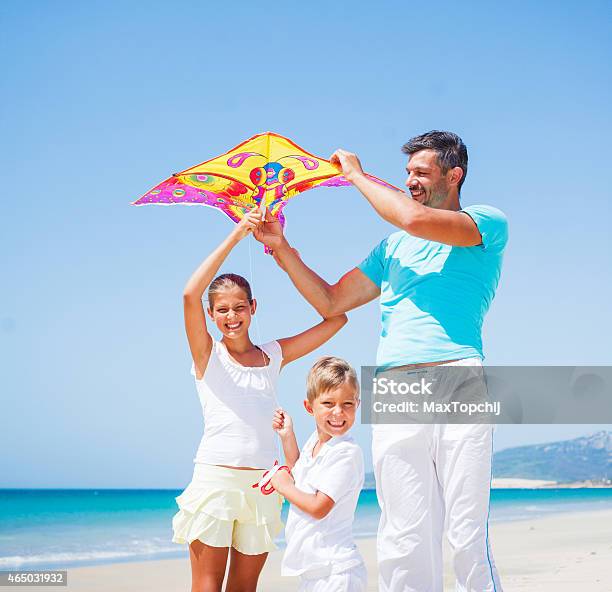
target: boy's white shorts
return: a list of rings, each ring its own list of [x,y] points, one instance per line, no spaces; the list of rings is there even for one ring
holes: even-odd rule
[[[300,580],[300,586],[298,592],[366,592],[367,588],[367,572],[364,565],[360,565],[339,574],[334,574],[325,578],[309,579],[302,577]]]

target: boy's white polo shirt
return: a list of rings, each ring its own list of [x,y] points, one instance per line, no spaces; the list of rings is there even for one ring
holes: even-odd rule
[[[352,527],[358,498],[364,482],[364,463],[362,450],[348,434],[332,438],[321,447],[316,457],[312,458],[312,451],[318,440],[318,433],[314,432],[303,447],[299,458],[292,471],[296,487],[307,493],[322,492],[334,500],[335,504],[327,516],[318,521],[291,504],[285,532],[287,545],[282,564],[282,576],[324,577],[343,572],[355,566],[362,564],[363,560],[353,540]]]

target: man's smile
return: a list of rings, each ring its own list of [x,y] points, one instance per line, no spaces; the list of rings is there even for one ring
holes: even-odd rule
[[[425,192],[423,189],[417,188],[409,188],[412,198],[418,200],[416,201],[420,201],[420,198],[425,197]]]

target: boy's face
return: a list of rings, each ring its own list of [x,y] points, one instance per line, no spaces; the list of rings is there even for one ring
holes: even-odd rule
[[[320,441],[326,441],[333,437],[340,436],[344,434],[353,426],[359,402],[355,389],[347,380],[337,388],[322,393],[310,404],[308,400],[304,401],[305,409],[314,417]]]

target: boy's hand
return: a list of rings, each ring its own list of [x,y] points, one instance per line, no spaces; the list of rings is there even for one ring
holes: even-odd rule
[[[249,211],[248,211],[236,226],[233,231],[239,240],[241,240],[246,237],[249,233],[255,233],[262,222],[263,218],[262,213],[259,208],[256,206]]]
[[[274,413],[272,423],[272,427],[278,434],[281,439],[291,435],[293,432],[293,425],[292,418],[282,408],[278,408]]]
[[[292,476],[288,471],[284,470],[279,470],[272,478],[270,482],[273,487],[279,494],[284,495],[285,488],[290,485],[294,484],[294,480]]]

